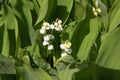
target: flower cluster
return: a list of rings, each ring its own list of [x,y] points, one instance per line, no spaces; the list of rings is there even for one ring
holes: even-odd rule
[[[62,54],[61,55],[62,57],[68,54],[71,54],[72,52],[71,46],[71,42],[68,40],[67,39],[64,43],[60,44],[60,48],[62,49]]]
[[[47,23],[49,22],[44,22],[41,29],[40,28],[40,33],[43,34],[45,34],[47,30],[51,30],[62,31],[63,29],[62,25],[62,21],[58,19],[59,20],[57,20],[52,24]]]
[[[47,46],[48,51],[49,50],[53,50],[54,48],[53,44],[52,46],[52,42],[54,39],[54,35],[52,34],[47,33],[51,31],[49,30],[54,31],[58,31],[59,32],[63,30],[62,23],[62,21],[58,19],[53,23],[51,24],[47,22],[44,22],[40,30],[40,34],[44,35],[43,36],[43,46]]]
[[[97,15],[100,14],[102,12],[100,8],[97,8],[93,7],[92,9],[95,16],[99,16]]]
[[[59,44],[55,44],[53,45],[52,43],[55,41],[56,43],[55,38],[55,37],[53,33],[54,31],[57,32],[59,32],[63,31],[62,21],[58,19],[53,23],[51,24],[47,22],[44,22],[40,30],[40,34],[42,34],[43,38],[43,42],[42,42],[44,47],[45,45],[47,48],[47,50],[51,50],[55,49],[54,45],[55,45],[59,45]],[[61,43],[59,48],[62,50],[61,58],[62,57],[66,55],[71,54],[72,50],[70,47],[71,47],[71,44],[69,40],[67,40],[63,43],[62,44]],[[60,33],[56,33],[58,34]]]
[[[51,44],[50,44],[54,38],[55,37],[51,34],[48,34],[43,37],[44,42],[43,40],[43,46],[48,46],[48,50],[50,50],[54,49],[53,45]]]

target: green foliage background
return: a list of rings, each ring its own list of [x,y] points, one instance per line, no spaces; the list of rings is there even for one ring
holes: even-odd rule
[[[1,0],[0,3],[0,60],[0,68],[1,80],[119,80],[120,70],[120,65],[119,61],[120,53],[120,42],[119,38],[120,32],[120,10],[119,3],[120,5],[120,0],[5,0]],[[64,30],[62,40],[67,38],[71,41],[72,45],[72,54],[64,57],[60,57],[60,50],[53,54],[56,56],[47,55],[46,51],[44,51],[44,47],[42,45],[42,40],[39,31],[44,21],[47,21],[51,23],[57,19],[61,19],[63,21],[62,25],[64,26]],[[95,16],[93,11],[93,7],[101,9],[101,13]]]

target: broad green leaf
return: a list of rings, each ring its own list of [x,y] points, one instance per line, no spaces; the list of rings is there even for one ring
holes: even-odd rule
[[[4,30],[4,26],[2,26],[4,25],[0,26],[0,54],[2,51],[3,42]]]
[[[53,22],[53,20],[55,19],[54,12],[55,14],[55,9],[57,6],[57,0],[49,0],[48,9],[45,19],[46,21]]]
[[[109,33],[108,33],[101,46],[99,50],[99,52],[96,63],[101,66],[104,67],[113,69],[117,69],[120,70],[120,65],[118,61],[119,60],[120,52],[120,48],[119,50],[120,46],[120,36],[119,38],[120,32],[120,27],[117,28]]]
[[[57,0],[57,5],[56,9],[55,16],[56,17],[62,20],[63,22],[63,26],[65,24],[70,14],[71,10],[73,6],[73,0],[63,0],[65,1],[61,0]]]
[[[15,16],[11,7],[8,6],[10,5],[4,4],[4,5],[2,9],[3,13],[2,11],[2,19],[3,21],[1,22],[4,22],[4,26],[6,30],[7,33],[4,33],[9,35],[7,35],[6,35],[6,40],[3,40],[3,42],[2,53],[7,56],[8,53],[9,55],[9,53],[13,55],[14,55],[16,46],[16,41],[18,37],[18,25],[17,20]],[[7,37],[8,36],[8,39]]]
[[[16,74],[1,74],[0,77],[1,77],[0,80],[16,80]]]
[[[35,24],[37,24],[41,22],[45,17],[47,13],[49,4],[49,0],[43,0],[40,6],[39,10],[39,14],[37,20]]]
[[[33,30],[32,21],[32,16],[30,10],[28,6],[28,4],[26,4],[26,5],[21,8],[23,8],[23,12],[25,19],[26,17],[26,22],[28,23],[26,23],[28,27],[29,36],[32,44],[35,42],[36,37],[36,33],[34,29]],[[24,2],[24,4],[26,3],[28,2]],[[26,7],[26,8],[25,9],[25,7]]]
[[[79,24],[77,23],[79,22],[76,21],[72,22],[65,26],[64,31],[65,31],[62,37],[63,38],[65,37],[66,38],[70,40],[71,40],[74,33],[74,31],[76,28],[75,27]],[[63,39],[63,40],[64,40],[65,39]]]
[[[102,12],[100,13],[102,17],[104,27],[107,32],[108,30],[108,19],[107,8],[103,3],[101,0],[98,0],[98,3]]]
[[[23,67],[17,67],[17,72],[18,74],[17,78],[18,76],[19,80],[52,80],[49,74],[41,68],[37,69],[34,69],[25,65],[21,66]]]
[[[27,5],[27,1],[22,0],[18,0],[16,5],[15,8],[14,12],[15,12],[16,17],[18,21],[20,36],[22,46],[24,47],[34,43],[36,38],[36,33],[32,26],[32,17],[30,9],[28,3]]]
[[[15,30],[8,29],[7,32],[8,30],[9,43],[9,55],[14,56],[15,56],[16,48],[16,41]],[[17,33],[16,32],[16,34],[17,34]]]
[[[3,55],[8,57],[9,53],[9,48],[10,50],[9,43],[9,38],[7,29],[4,25],[5,28],[4,29],[3,41],[2,52],[1,51],[2,55]]]
[[[16,74],[16,72],[14,64],[15,63],[11,62],[13,61],[8,58],[0,54],[0,74]]]
[[[115,0],[114,4],[113,4],[109,14],[109,32],[110,32],[116,28],[120,23],[120,17],[119,19],[120,15],[119,16],[120,12],[120,5],[119,7],[120,0]]]
[[[0,27],[4,25],[4,23],[5,23],[3,18],[1,16],[0,19]],[[1,15],[1,14],[0,13],[0,15]]]
[[[78,68],[74,65],[77,65],[73,62],[75,62],[74,58],[72,56],[68,55],[68,56],[63,57],[58,60],[56,66],[60,80],[72,80],[72,77],[74,73],[78,71]],[[73,65],[72,66],[72,64],[73,64]],[[73,68],[72,69],[72,67],[73,67]]]
[[[13,12],[11,8],[6,4],[5,4],[3,8],[3,12],[2,17],[5,23],[5,27],[7,27],[9,29],[15,29],[16,26],[17,28],[17,22],[16,17],[15,17]]]
[[[97,17],[99,18],[94,18],[90,20],[88,19],[84,19],[84,20],[79,22],[78,24],[74,25],[75,26],[70,28],[71,32],[69,32],[67,31],[70,37],[72,44],[72,55],[76,57],[76,56],[82,61],[86,60],[88,56],[90,50],[93,45],[93,44],[95,41],[98,35],[100,27],[101,27],[102,21],[101,23],[101,18]],[[69,27],[68,28],[69,30]]]
[[[86,16],[86,4],[84,7],[83,3],[86,1],[83,1],[75,0],[74,9],[74,19],[77,20],[81,20],[85,18]]]
[[[33,4],[34,4],[34,8],[37,15],[38,17],[39,13],[39,6],[37,2],[37,1],[42,1],[40,0],[32,0]],[[43,2],[41,2],[41,3],[42,3]]]
[[[52,79],[53,80],[60,80],[58,75],[58,71],[57,73],[56,69],[50,69],[48,72]]]
[[[96,80],[95,77],[94,69],[95,69],[94,65],[91,65],[86,68],[84,67],[85,68],[81,70],[74,74],[73,80]],[[102,78],[101,80],[103,80]]]
[[[39,46],[37,44],[33,44],[35,45],[29,46],[27,47],[27,51],[29,51],[30,55],[29,57],[33,58],[32,59],[32,61],[30,62],[32,66],[35,67],[39,66],[43,68],[47,68],[49,66],[45,64],[47,63],[43,60],[43,56],[42,58],[39,50]],[[32,65],[32,64],[33,64],[34,65]]]
[[[98,18],[94,18],[90,20],[90,27],[89,32],[84,38],[82,42],[78,51],[78,55],[77,53],[78,58],[82,61],[81,62],[87,59],[89,53],[91,48],[93,45],[93,44],[95,41],[98,35],[100,27],[101,27],[101,20]]]
[[[108,12],[111,8],[115,0],[101,0],[106,6],[108,10]]]
[[[72,46],[71,47],[72,47],[72,54],[73,56],[76,56],[78,52],[78,50],[82,42],[83,38],[88,34],[89,31],[89,21],[86,19],[82,21],[81,21],[75,25],[74,25],[73,30],[71,29],[71,32],[68,33],[69,35],[71,36],[71,43],[72,43]],[[69,34],[70,33],[72,32],[72,34]],[[72,31],[73,31],[73,32]],[[72,35],[72,36],[71,35]]]
[[[94,74],[96,78],[95,80],[119,80],[120,79],[119,74],[120,76],[120,70],[116,70],[102,67],[96,65],[95,68],[94,72],[95,70]]]

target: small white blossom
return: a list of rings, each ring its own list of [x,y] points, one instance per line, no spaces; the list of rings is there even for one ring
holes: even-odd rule
[[[62,31],[63,30],[62,25],[59,25],[55,27],[55,30],[58,31]]]
[[[58,23],[56,22],[53,24],[56,26],[58,26]]]
[[[43,37],[44,41],[49,41],[50,39],[48,35],[47,35]]]
[[[49,30],[50,28],[50,24],[48,22],[44,22],[42,28],[42,29]]]
[[[66,49],[65,48],[64,44],[60,44],[60,48],[62,49]]]
[[[95,7],[92,7],[93,12],[96,10]]]
[[[69,51],[69,48],[66,48],[64,49],[66,53],[67,52]]]
[[[45,34],[46,32],[46,30],[44,29],[40,29],[40,34]]]
[[[54,30],[59,31],[59,28],[57,27],[54,28],[56,29]]]
[[[65,53],[63,53],[62,52],[61,57],[67,56],[69,54]]]
[[[44,26],[48,26],[51,25],[47,22],[44,22],[43,25]]]
[[[98,13],[96,12],[93,13],[95,14],[93,15],[98,16]]]
[[[61,28],[62,28],[62,25],[60,24],[56,27]]]
[[[98,14],[102,12],[100,8],[97,8],[93,7],[92,10],[93,10],[93,14],[96,16],[98,16]]]
[[[46,30],[46,26],[42,26],[42,28],[40,28]]]
[[[95,7],[92,7],[93,13],[96,17],[98,14]]]
[[[67,40],[62,44],[60,44],[60,48],[65,52],[69,54],[71,54],[72,53],[72,49],[70,48],[71,46],[71,44],[69,40]]]
[[[48,50],[53,50],[54,49],[53,45],[48,45]]]
[[[50,30],[51,28],[53,30],[55,27],[52,23],[50,26]]]
[[[57,31],[62,31],[63,29],[61,24],[60,23],[57,27],[60,29]]]
[[[65,48],[70,48],[71,46],[71,42],[68,40],[66,40],[64,44]]]
[[[102,12],[100,8],[98,8],[95,10],[99,13],[101,13]]]
[[[50,28],[50,26],[46,26],[46,30],[49,30]]]
[[[62,22],[62,20],[58,20],[58,24],[61,24]]]
[[[49,42],[47,41],[43,41],[43,46],[49,45]]]

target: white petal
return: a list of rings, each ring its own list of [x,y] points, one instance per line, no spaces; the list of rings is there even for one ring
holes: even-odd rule
[[[60,44],[60,48],[62,49],[66,49],[65,48],[64,44]]]
[[[95,11],[96,10],[95,7],[92,7],[92,10]]]
[[[51,38],[47,35],[45,36],[44,37],[44,41],[49,41],[50,39]]]
[[[54,49],[53,45],[48,45],[48,50],[50,50]]]
[[[45,31],[46,27],[47,26],[42,26],[42,30],[43,28]]]
[[[93,12],[95,16],[98,16],[98,13],[97,12]]]
[[[49,30],[50,28],[50,26],[46,26],[46,30]]]
[[[52,30],[56,27],[52,24],[51,23],[50,27]]]
[[[62,20],[58,20],[58,24],[61,24],[62,22]]]
[[[59,31],[59,28],[57,27],[54,28],[56,29],[54,30]]]
[[[44,21],[43,26],[47,26],[51,24],[47,23],[49,22],[45,22]]]
[[[71,42],[68,40],[66,40],[64,44],[65,48],[70,48],[71,46]]]
[[[62,52],[61,57],[67,56],[69,54],[65,53],[63,53]]]
[[[101,13],[102,12],[100,8],[98,8],[95,10],[99,13]]]
[[[43,46],[49,45],[49,42],[45,41],[43,41]]]
[[[62,28],[62,25],[58,25],[59,28]]]
[[[40,34],[45,34],[46,33],[45,29],[40,29]]]
[[[67,53],[69,50],[68,48],[64,48],[64,49]]]
[[[56,26],[58,26],[58,23],[56,22],[53,24]]]

